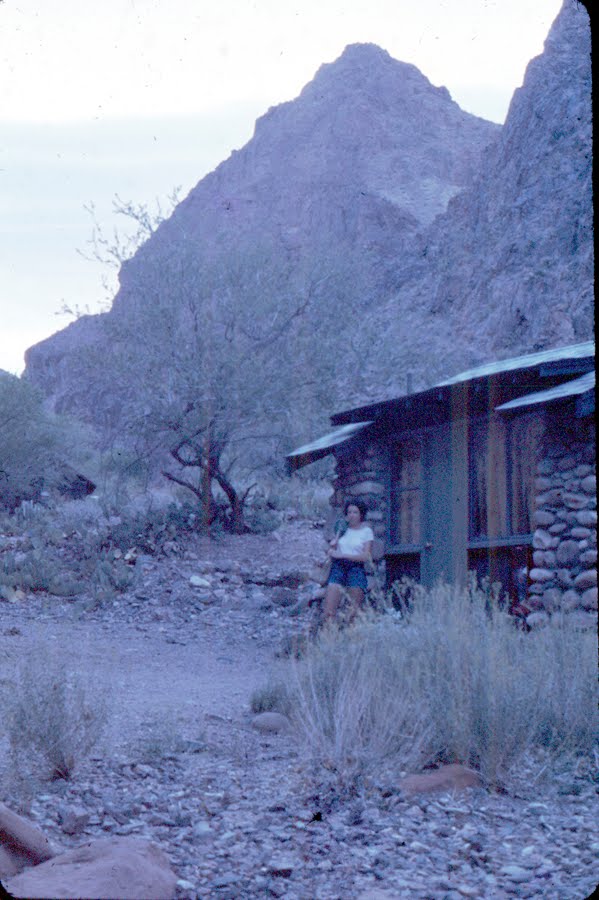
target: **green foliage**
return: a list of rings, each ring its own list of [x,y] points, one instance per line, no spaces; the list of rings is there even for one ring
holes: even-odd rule
[[[35,496],[42,488],[46,479],[54,470],[54,452],[58,444],[58,434],[56,423],[44,412],[39,395],[28,382],[0,371],[0,506],[13,511],[22,500]]]

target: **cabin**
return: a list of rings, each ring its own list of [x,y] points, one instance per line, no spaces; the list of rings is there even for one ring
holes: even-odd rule
[[[384,545],[384,566],[388,585],[405,575],[429,587],[438,580],[464,584],[470,571],[501,584],[513,610],[518,609],[530,625],[543,623],[559,611],[583,625],[597,622],[597,546],[594,341],[498,361],[461,373],[426,390],[339,412],[331,417],[332,432],[286,455],[289,473],[331,453],[337,462],[332,505],[339,510],[347,499],[360,498],[368,505],[368,522]]]

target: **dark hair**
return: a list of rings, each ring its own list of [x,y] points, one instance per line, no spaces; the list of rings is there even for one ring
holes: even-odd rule
[[[355,500],[351,499],[347,500],[344,506],[344,515],[347,515],[348,509],[351,506],[355,506],[359,510],[362,522],[365,518],[367,513],[367,507],[365,503],[361,500]]]

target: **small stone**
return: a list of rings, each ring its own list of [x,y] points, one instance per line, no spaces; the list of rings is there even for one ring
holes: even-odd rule
[[[577,591],[571,589],[565,592],[562,597],[561,606],[564,612],[571,612],[580,607],[582,603],[582,599],[580,595]]]
[[[217,889],[230,887],[238,885],[238,878],[236,874],[231,871],[225,872],[216,877],[212,882],[212,887]]]
[[[546,531],[542,529],[538,529],[534,532],[533,539],[533,546],[535,549],[544,550],[550,549],[553,545],[554,538]]]
[[[598,591],[597,587],[591,587],[583,593],[580,599],[580,603],[583,608],[587,610],[597,610],[598,606]]]
[[[268,864],[268,870],[273,876],[286,878],[290,877],[296,864],[290,859],[286,857],[273,857]]]
[[[569,509],[580,510],[586,507],[588,502],[588,498],[582,494],[574,493],[565,493],[563,497],[563,502]]]
[[[192,832],[195,839],[199,840],[203,840],[214,837],[214,831],[208,822],[203,820],[196,823],[193,827]]]
[[[198,575],[192,575],[189,579],[189,583],[192,587],[203,588],[211,588],[211,583],[208,579]]]
[[[532,628],[539,627],[546,625],[549,621],[549,616],[544,612],[540,611],[538,612],[534,612],[528,615],[526,619],[526,623]]]
[[[400,780],[399,786],[402,793],[406,796],[411,796],[415,794],[437,791],[450,791],[463,789],[469,787],[478,787],[482,784],[480,777],[476,771],[460,764],[451,764],[442,766],[435,770],[418,775],[410,775]]]
[[[534,568],[529,571],[529,576],[532,581],[545,583],[552,580],[555,575],[554,571],[548,569],[542,568]]]
[[[589,538],[591,534],[591,530],[589,528],[578,526],[571,529],[571,536],[575,539],[579,540]]]
[[[535,567],[548,568],[553,568],[556,564],[556,553],[551,550],[545,551],[535,550],[533,554],[533,562]]]
[[[597,585],[597,569],[590,569],[582,572],[574,578],[574,587],[581,591],[584,591],[589,588],[596,587]]]
[[[557,522],[549,527],[548,531],[552,535],[556,535],[560,534],[567,528],[567,524],[564,522]]]
[[[542,459],[537,465],[537,471],[541,476],[546,475],[551,475],[555,470],[555,462],[551,459]]]
[[[540,526],[545,527],[554,523],[556,518],[554,513],[544,509],[540,509],[535,512],[533,516],[533,520],[535,524]]]
[[[597,493],[596,479],[596,475],[589,475],[581,480],[581,488],[584,492],[592,495]]]
[[[578,560],[580,553],[578,545],[574,540],[564,540],[558,546],[556,554],[558,563],[563,566],[570,564]]]
[[[254,716],[251,723],[253,728],[263,733],[279,733],[288,732],[291,728],[290,720],[285,715],[275,712],[265,712]]]
[[[574,456],[568,456],[558,460],[557,465],[558,469],[563,472],[574,468],[577,462]]]
[[[560,584],[564,587],[568,588],[572,586],[573,582],[573,577],[571,571],[568,569],[558,569],[557,574],[557,579]]]
[[[500,872],[511,880],[517,883],[521,883],[530,879],[530,872],[520,866],[514,865],[506,865],[501,868]]]
[[[579,524],[586,527],[593,526],[597,526],[597,512],[594,510],[586,509],[580,511],[576,513],[576,519]]]
[[[538,507],[548,506],[553,507],[561,505],[563,500],[563,490],[560,488],[554,488],[538,496],[537,497],[535,502]]]
[[[550,588],[543,592],[542,598],[545,609],[551,612],[560,608],[562,599],[562,591],[557,588]]]
[[[81,834],[89,823],[90,817],[90,813],[85,809],[81,807],[66,807],[59,811],[59,819],[63,832],[72,835]]]

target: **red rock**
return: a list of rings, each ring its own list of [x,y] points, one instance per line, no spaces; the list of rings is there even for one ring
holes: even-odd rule
[[[61,854],[48,861],[33,867],[5,881],[4,886],[15,898],[54,898],[58,899],[92,897],[101,900],[170,900],[176,896],[176,878],[163,851],[148,841],[127,837],[114,837],[89,842],[77,848]]]
[[[482,780],[477,772],[461,764],[449,764],[432,771],[416,775],[408,775],[400,781],[400,788],[403,793],[408,796],[420,793],[439,791],[447,792],[464,789],[468,787],[478,787],[482,786]]]
[[[26,867],[36,865],[50,859],[55,855],[55,851],[50,842],[39,828],[11,810],[4,804],[0,802],[0,876],[4,877],[14,875]]]

